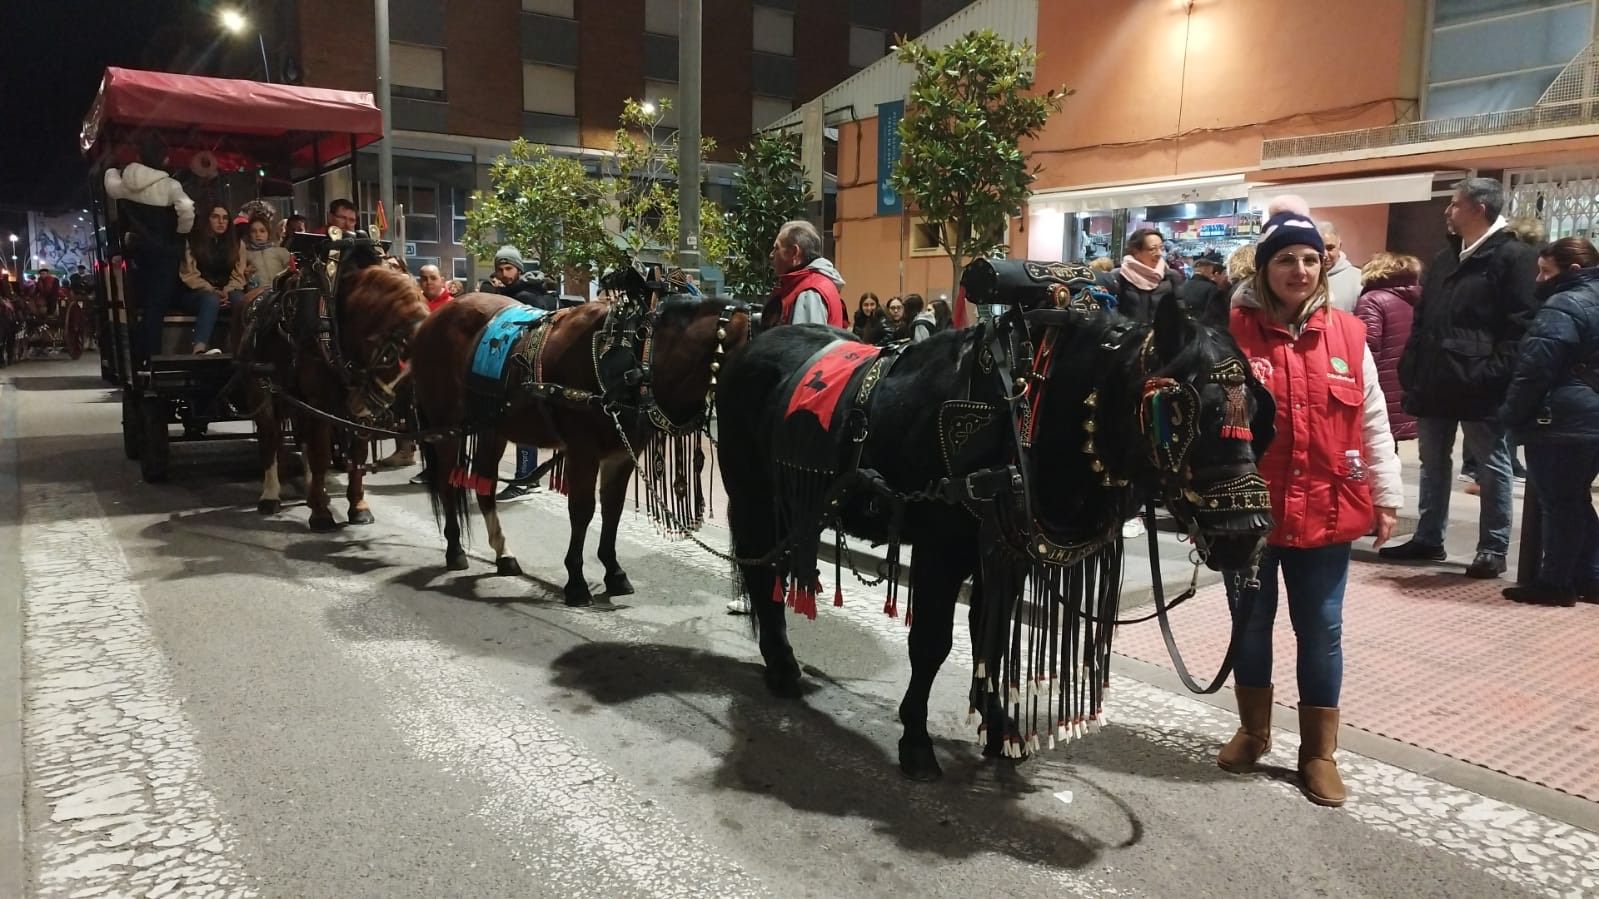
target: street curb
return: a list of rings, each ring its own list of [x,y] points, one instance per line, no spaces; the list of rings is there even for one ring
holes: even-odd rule
[[[1431,750],[1345,724],[1339,728],[1338,741],[1339,748],[1475,794],[1506,803],[1599,835],[1599,805],[1583,798]],[[1236,710],[1235,700],[1230,687],[1209,695],[1197,695],[1186,689],[1175,673],[1163,667],[1116,653],[1111,671],[1147,685],[1192,698],[1232,714]],[[1273,727],[1289,732],[1298,733],[1297,715],[1291,708],[1273,705]],[[1358,794],[1353,795],[1350,802],[1359,802]]]
[[[16,423],[17,389],[9,378],[0,380],[0,583],[10,582],[16,585],[15,591],[0,591],[0,818],[4,821],[0,839],[0,895],[20,897],[26,895],[27,867],[24,852],[25,761],[22,726],[22,599],[25,588],[20,552],[22,519],[21,502],[20,456]]]

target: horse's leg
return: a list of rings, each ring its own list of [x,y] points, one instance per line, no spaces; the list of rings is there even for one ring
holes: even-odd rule
[[[465,504],[464,488],[451,485],[450,480],[460,458],[462,438],[447,438],[431,444],[423,444],[424,470],[428,478],[428,487],[436,518],[442,521],[446,547],[446,570],[465,570],[470,566],[462,542],[462,521]]]
[[[376,520],[364,497],[364,485],[365,463],[369,450],[373,445],[370,441],[354,440],[351,445],[351,450],[346,469],[348,480],[346,491],[346,496],[348,503],[348,522],[353,525],[371,524]]]
[[[927,729],[928,701],[933,683],[952,646],[955,607],[959,588],[972,569],[971,550],[964,545],[924,539],[912,555],[911,592],[909,651],[912,672],[909,684],[899,709],[899,716],[904,729],[899,745],[900,769],[907,778],[920,781],[936,780],[942,776]]]
[[[520,576],[522,571],[516,558],[506,553],[506,542],[501,521],[497,512],[495,492],[492,488],[485,492],[479,492],[478,497],[479,509],[484,519],[490,545],[495,552],[497,574],[507,576]],[[493,480],[497,475],[499,463],[506,447],[506,439],[496,432],[491,431],[480,434],[476,457],[473,461],[473,471]]]
[[[583,572],[583,558],[587,529],[592,519],[596,502],[596,482],[599,466],[596,452],[569,453],[565,459],[565,477],[567,481],[569,522],[571,529],[569,547],[564,560],[569,579],[564,589],[565,601],[568,606],[587,606],[593,599]]]
[[[282,451],[282,427],[268,404],[265,410],[256,416],[257,443],[260,463],[263,471],[263,485],[257,508],[258,514],[271,515],[278,513],[281,508],[280,458]]]
[[[770,565],[740,565],[740,579],[749,601],[750,611],[764,662],[766,683],[772,694],[785,698],[798,698],[801,694],[800,682],[801,672],[787,638],[786,607],[782,601],[773,601],[776,579],[776,569]],[[776,531],[773,518],[772,491],[758,475],[747,490],[729,495],[728,518],[733,540],[734,555],[739,558],[763,558],[776,544]]]
[[[600,505],[602,524],[598,556],[605,570],[604,584],[608,595],[614,597],[634,594],[634,589],[627,575],[618,562],[616,554],[616,541],[620,518],[624,509],[628,483],[633,471],[633,461],[624,455],[616,455],[601,463],[599,474]]]
[[[300,415],[297,422],[297,429],[303,431],[307,471],[307,504],[311,511],[310,526],[313,531],[327,531],[337,529],[337,524],[330,510],[330,500],[326,485],[326,476],[331,463],[332,429],[327,423],[310,415]]]

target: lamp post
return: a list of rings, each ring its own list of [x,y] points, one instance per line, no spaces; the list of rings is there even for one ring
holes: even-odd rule
[[[678,192],[679,214],[679,245],[676,249],[679,266],[686,274],[698,280],[701,257],[699,242],[700,234],[701,170],[700,161],[701,125],[702,0],[682,0],[679,9],[679,169]]]
[[[241,11],[234,9],[223,9],[218,14],[220,24],[224,30],[236,36],[244,34],[251,24],[248,19]],[[257,29],[258,46],[260,50],[265,80],[269,83],[272,81],[267,55],[264,44],[264,36]]]
[[[17,246],[18,236],[13,232],[9,237],[11,248],[12,270],[19,271],[18,261]]]

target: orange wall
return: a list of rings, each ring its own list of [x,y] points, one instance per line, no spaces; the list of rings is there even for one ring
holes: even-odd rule
[[[1377,253],[1386,250],[1389,209],[1387,204],[1364,206],[1334,207],[1313,210],[1318,221],[1329,221],[1333,223],[1343,241],[1344,252],[1355,266],[1361,266]]]
[[[1280,0],[1195,0],[1189,14],[1171,0],[1124,0],[1122,14],[1105,14],[1102,0],[1060,0],[1040,4],[1038,84],[1076,90],[1030,148],[1041,168],[1038,190],[1112,182],[1155,180],[1207,172],[1251,170],[1259,165],[1261,139],[1390,124],[1415,101],[1423,0],[1341,0],[1310,13],[1285,7]]]

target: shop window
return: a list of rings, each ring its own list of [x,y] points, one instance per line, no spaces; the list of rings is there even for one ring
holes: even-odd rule
[[[794,13],[760,6],[753,8],[753,42],[752,47],[755,51],[787,56],[792,56],[794,52]]]
[[[575,91],[575,70],[563,67],[523,62],[523,107],[524,111],[565,116],[576,116]]]
[[[390,49],[391,92],[394,96],[412,99],[440,101],[445,100],[444,52],[441,48],[391,42]]]
[[[406,228],[405,235],[408,241],[435,244],[439,242],[439,227],[437,211],[437,198],[435,189],[431,187],[412,187],[406,196],[405,215]],[[402,202],[402,195],[397,189],[396,202]]]
[[[452,259],[452,272],[451,277],[466,282],[470,280],[471,274],[469,259],[457,257]]]
[[[1531,107],[1568,62],[1591,41],[1594,18],[1594,0],[1436,0],[1429,36],[1425,115],[1429,120]]]
[[[887,43],[887,32],[882,30],[852,25],[850,29],[849,56],[849,65],[854,69],[866,68],[881,59],[885,54]]]
[[[680,0],[645,0],[644,30],[649,33],[675,36],[679,34],[679,10]]]
[[[522,0],[522,11],[554,16],[570,19],[575,17],[574,0]]]
[[[791,112],[793,108],[792,101],[788,99],[756,95],[752,99],[752,127],[758,130],[766,127]]]

